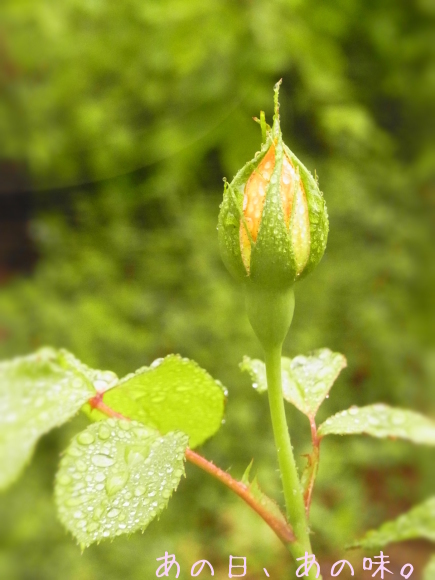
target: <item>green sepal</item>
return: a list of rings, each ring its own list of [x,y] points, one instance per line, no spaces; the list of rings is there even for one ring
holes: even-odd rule
[[[242,259],[240,243],[240,223],[243,218],[243,201],[245,185],[251,175],[264,158],[272,143],[272,135],[268,132],[266,140],[259,153],[258,151],[253,159],[246,163],[244,167],[238,171],[231,183],[225,182],[223,202],[221,203],[218,221],[218,238],[220,251],[223,262],[232,276],[239,281],[245,281],[248,275]]]
[[[296,278],[299,280],[303,278],[313,270],[318,264],[323,256],[326,248],[329,229],[329,223],[326,205],[323,195],[319,188],[316,180],[311,173],[284,143],[284,151],[298,170],[302,183],[304,187],[307,200],[310,225],[310,252],[308,261],[300,275]]]
[[[273,141],[275,145],[275,165],[266,193],[256,244],[251,247],[250,278],[254,284],[259,284],[266,288],[281,288],[291,286],[295,280],[297,267],[285,219],[282,201],[280,192],[282,167],[284,151],[279,119],[279,108],[278,95],[280,82],[275,85],[274,112],[274,121],[272,129]]]

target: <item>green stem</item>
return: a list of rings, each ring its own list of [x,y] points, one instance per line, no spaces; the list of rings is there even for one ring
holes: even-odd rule
[[[295,559],[304,556],[305,552],[312,554],[302,488],[300,482],[294,457],[286,419],[284,403],[282,392],[281,365],[281,346],[275,346],[265,350],[265,356],[269,401],[272,424],[283,488],[288,518],[292,525],[297,540],[290,548]]]
[[[292,447],[286,417],[282,389],[281,361],[282,345],[290,327],[294,309],[294,295],[293,288],[286,289],[266,288],[249,283],[246,287],[247,309],[248,316],[254,331],[264,348],[270,410],[273,430],[288,518],[294,530],[296,541],[288,546],[295,560],[304,557],[306,552],[311,556],[312,552],[303,492],[298,473]],[[312,566],[306,577],[312,580],[316,578],[317,566]],[[301,560],[297,565],[304,564]]]

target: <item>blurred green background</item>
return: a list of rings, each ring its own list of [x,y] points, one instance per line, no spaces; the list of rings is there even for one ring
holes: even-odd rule
[[[238,478],[253,456],[263,488],[281,502],[266,398],[259,398],[237,367],[243,355],[262,355],[244,314],[243,296],[222,266],[217,247],[216,225],[224,175],[229,178],[260,148],[260,130],[251,118],[263,108],[271,119],[273,85],[282,76],[281,111],[284,140],[312,171],[316,170],[331,215],[328,251],[315,273],[296,287],[296,316],[284,351],[288,357],[324,346],[345,353],[349,363],[320,412],[320,419],[345,407],[381,401],[435,416],[435,249],[435,5],[433,1],[315,0],[122,0],[1,0],[0,17],[0,358],[26,353],[46,344],[68,348],[91,367],[112,369],[121,375],[174,351],[194,359],[230,389],[225,426],[201,451]],[[83,555],[57,522],[52,497],[53,479],[60,452],[86,420],[81,416],[40,442],[34,461],[14,488],[0,497],[0,577],[9,580],[124,580],[155,577],[156,559],[168,551],[176,554],[186,579],[194,562],[205,557],[213,563],[218,577],[228,577],[228,554],[248,557],[248,578],[283,577],[291,562],[286,552],[261,520],[225,489],[192,466],[160,521],[152,523],[147,532],[89,548]],[[369,527],[393,517],[434,492],[434,450],[358,437],[325,441],[312,515],[314,552],[325,566],[345,556],[356,564],[356,578],[362,578],[362,552],[344,553],[344,546]],[[417,580],[432,547],[414,541],[388,550],[394,571],[407,562],[415,564]],[[300,456],[308,450],[308,426],[304,417],[289,408],[294,444]]]

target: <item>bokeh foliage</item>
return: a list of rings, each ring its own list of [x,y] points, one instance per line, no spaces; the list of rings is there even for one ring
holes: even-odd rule
[[[238,477],[254,456],[263,488],[277,498],[276,469],[266,401],[257,397],[237,367],[244,354],[257,358],[262,354],[249,328],[242,297],[219,261],[215,228],[224,175],[230,179],[260,146],[259,128],[250,119],[263,108],[271,119],[273,84],[282,76],[281,107],[283,138],[309,169],[317,171],[331,219],[327,253],[315,273],[296,287],[296,313],[285,354],[292,356],[325,346],[345,354],[349,363],[320,413],[320,419],[343,408],[380,401],[435,415],[434,285],[435,157],[435,46],[433,42],[435,10],[430,0],[404,3],[357,0],[273,0],[269,1],[131,0],[109,2],[102,0],[2,0],[0,11],[0,106],[1,158],[20,163],[32,181],[36,211],[30,229],[41,256],[32,275],[11,281],[0,290],[1,357],[23,354],[45,344],[67,348],[92,367],[111,369],[122,375],[174,351],[194,359],[230,389],[226,425],[203,452]],[[0,574],[10,580],[27,578],[104,579],[153,576],[163,551],[175,551],[187,578],[193,561],[208,557],[226,576],[228,553],[246,555],[252,572],[262,577],[263,566],[276,575],[288,563],[286,554],[260,521],[226,491],[191,467],[168,511],[146,533],[89,549],[82,557],[56,520],[51,490],[58,454],[85,418],[80,418],[41,442],[37,456],[18,486],[0,499]],[[330,561],[363,530],[397,515],[433,492],[433,451],[396,443],[357,439],[325,441],[313,514],[314,548],[320,560]],[[308,450],[304,417],[288,412],[299,453]]]

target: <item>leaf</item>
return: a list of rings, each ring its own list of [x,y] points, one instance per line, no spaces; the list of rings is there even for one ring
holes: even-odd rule
[[[360,547],[370,549],[377,549],[390,543],[403,541],[418,538],[423,538],[435,542],[435,497],[432,497],[423,503],[415,507],[405,514],[400,516],[395,520],[384,523],[379,529],[370,531],[360,540],[354,543],[351,547]]]
[[[250,473],[253,463],[253,459],[246,469],[242,477],[241,482],[246,486],[253,497],[272,515],[286,527],[288,527],[287,520],[276,502],[266,495],[263,492],[259,486],[257,476],[255,476],[250,482]]]
[[[113,409],[125,416],[155,428],[162,433],[178,430],[188,434],[190,438],[189,444],[191,448],[197,447],[214,434],[221,427],[224,410],[226,393],[220,383],[214,379],[194,362],[176,355],[170,355],[165,358],[156,360],[150,367],[144,367],[122,379],[116,386],[105,393],[103,401]],[[95,420],[104,418],[103,414],[92,412],[91,417]]]
[[[86,547],[99,540],[144,529],[165,508],[172,493],[177,487],[184,470],[183,465],[188,438],[185,434],[174,432],[162,436],[156,431],[138,422],[112,419],[93,424],[74,438],[61,461],[55,484],[55,499],[60,520],[82,546]]]
[[[267,380],[265,363],[258,359],[252,359],[245,355],[242,361],[239,366],[242,372],[248,372],[251,378],[253,387],[257,392],[261,394],[267,391]]]
[[[59,352],[61,352],[64,360],[70,367],[75,369],[82,374],[92,383],[94,388],[97,393],[102,393],[116,385],[119,381],[118,377],[113,371],[92,369],[82,362],[69,352],[63,349]]]
[[[423,579],[421,580],[434,580],[435,576],[435,555],[433,556],[432,556],[425,568],[423,572]]]
[[[308,356],[299,355],[292,359],[282,356],[282,383],[284,399],[296,406],[300,411],[309,417],[314,417],[342,369],[346,367],[346,359],[342,354],[333,352],[326,348],[311,352]],[[261,393],[267,390],[266,368],[264,363],[260,360],[244,357],[243,361],[240,366],[241,370],[249,372],[253,381],[253,387]]]
[[[79,361],[65,351],[59,351],[49,348],[45,348],[33,354],[0,363],[0,489],[4,488],[15,480],[30,458],[38,439],[53,428],[62,425],[76,413],[87,399],[95,395],[95,390],[90,380],[78,368]]]
[[[320,426],[318,433],[320,437],[331,434],[345,435],[350,434],[360,434],[364,433],[379,438],[400,438],[419,444],[435,445],[435,423],[427,418],[415,412],[396,408],[392,408],[384,404],[375,404],[364,407],[352,407],[329,418]]]

